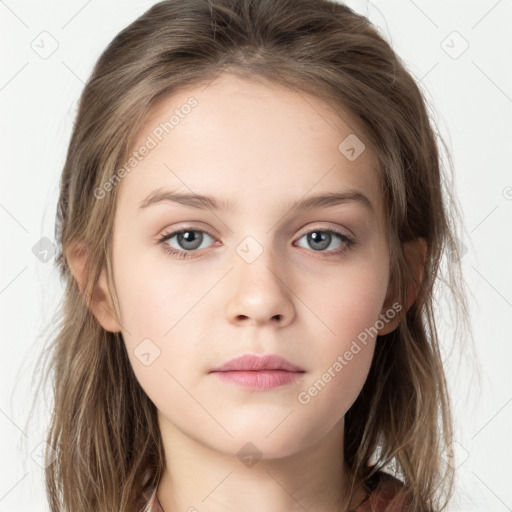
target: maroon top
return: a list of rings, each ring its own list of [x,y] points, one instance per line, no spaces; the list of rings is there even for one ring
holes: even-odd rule
[[[354,512],[382,512],[386,507],[392,503],[393,507],[393,512],[406,512],[410,503],[410,496],[404,484],[398,479],[383,471],[379,471],[374,474],[370,480],[370,485],[373,490],[369,494],[356,508]]]
[[[382,471],[379,471],[374,474],[369,483],[371,490],[367,497],[359,504],[353,512],[381,512],[395,498],[393,505],[393,512],[407,511],[407,493],[400,494],[400,490],[406,491],[404,484],[399,480],[391,475]],[[164,512],[157,498],[155,491],[149,496],[146,494],[139,499],[137,506],[137,510],[141,512]]]

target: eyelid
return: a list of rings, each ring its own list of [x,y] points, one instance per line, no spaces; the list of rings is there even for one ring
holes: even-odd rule
[[[336,227],[323,225],[314,225],[305,229],[300,231],[300,235],[298,235],[297,239],[316,230],[319,231],[333,231],[348,238],[355,238],[355,235],[349,229],[345,228],[341,228],[337,226]]]
[[[188,223],[185,222],[180,225],[167,228],[161,231],[156,240],[160,240],[167,235],[174,234],[182,230],[191,230],[204,232],[214,239],[218,238],[210,229],[197,225],[192,221]],[[300,233],[294,240],[294,242],[315,230],[322,231],[333,231],[343,236],[354,239],[355,235],[349,229],[322,225],[314,225],[311,227],[300,229]]]
[[[174,225],[171,227],[164,228],[157,236],[157,241],[164,237],[171,234],[176,234],[177,232],[190,230],[195,231],[200,231],[205,233],[212,237],[212,238],[217,239],[217,235],[214,235],[212,231],[208,228],[204,227],[200,225],[196,225],[193,221],[191,222],[184,222],[178,225]]]

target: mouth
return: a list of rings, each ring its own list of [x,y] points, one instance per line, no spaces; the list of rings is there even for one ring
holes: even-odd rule
[[[291,362],[287,359],[275,354],[266,354],[262,355],[252,354],[246,354],[230,360],[211,370],[211,372],[240,371],[260,371],[265,370],[270,371],[272,370],[277,371],[277,370],[293,372],[305,372],[305,370]]]
[[[247,354],[231,360],[215,368],[210,371],[223,381],[236,384],[247,389],[263,391],[293,383],[305,375],[305,370],[286,359],[280,356],[272,354],[266,354],[262,356],[251,354]]]

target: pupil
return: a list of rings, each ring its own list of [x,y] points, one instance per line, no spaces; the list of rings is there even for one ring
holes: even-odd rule
[[[329,233],[321,232],[312,232],[309,236],[310,242],[313,246],[314,248],[319,250],[324,249],[329,246],[331,236]],[[317,244],[317,247],[315,247],[315,244]]]
[[[186,231],[181,233],[178,237],[178,239],[183,248],[189,250],[193,249],[197,249],[201,244],[202,236],[203,235],[194,231]]]

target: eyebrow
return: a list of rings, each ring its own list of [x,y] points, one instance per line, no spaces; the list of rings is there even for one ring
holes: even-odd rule
[[[217,198],[207,195],[187,193],[179,193],[175,191],[169,191],[159,188],[152,191],[140,204],[139,209],[144,209],[152,205],[164,202],[170,202],[200,209],[208,209],[224,211],[235,211],[237,207],[237,202],[229,201],[224,198]],[[353,203],[360,204],[372,212],[376,212],[370,200],[360,191],[353,189],[348,189],[340,192],[333,192],[321,193],[304,197],[287,205],[290,211],[306,211],[318,208],[326,208],[336,206],[342,204]]]

